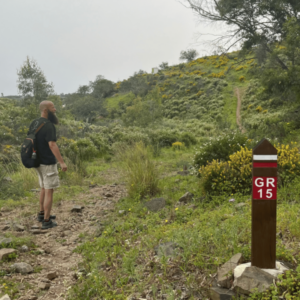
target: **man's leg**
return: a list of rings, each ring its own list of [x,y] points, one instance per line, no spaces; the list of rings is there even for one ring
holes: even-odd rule
[[[50,219],[50,215],[52,206],[53,198],[53,189],[45,189],[45,193],[44,210],[44,220],[48,220]]]
[[[44,210],[44,203],[45,193],[45,189],[43,188],[41,188],[40,195],[40,200],[39,198],[40,202],[40,212],[43,212]]]

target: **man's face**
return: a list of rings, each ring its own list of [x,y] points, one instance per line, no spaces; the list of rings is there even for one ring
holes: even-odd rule
[[[49,105],[48,110],[48,117],[49,121],[56,125],[59,123],[58,119],[56,115],[56,109],[53,103]]]

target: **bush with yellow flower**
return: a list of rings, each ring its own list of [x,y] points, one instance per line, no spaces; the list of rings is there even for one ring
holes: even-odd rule
[[[212,162],[205,166],[200,167],[199,172],[201,179],[201,183],[205,192],[211,195],[218,195],[221,193],[228,193],[226,194],[237,193],[248,194],[251,192],[252,184],[252,151],[246,147],[242,147],[241,150],[231,155],[229,161],[225,162],[221,162],[218,160],[213,160]],[[300,175],[300,154],[298,153],[298,149],[294,143],[290,145],[284,145],[278,144],[276,146],[278,153],[278,186],[283,186],[293,181],[296,177]]]

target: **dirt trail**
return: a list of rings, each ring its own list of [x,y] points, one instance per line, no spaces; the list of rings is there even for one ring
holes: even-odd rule
[[[237,104],[236,117],[236,121],[239,128],[242,133],[245,133],[245,129],[243,128],[241,118],[241,110],[242,102],[243,90],[240,88],[235,88],[235,90],[234,92],[237,98]]]
[[[83,193],[76,197],[76,201],[62,201],[54,206],[52,213],[56,214],[58,226],[48,230],[40,230],[41,224],[36,221],[36,214],[31,213],[37,208],[38,200],[36,205],[22,209],[18,208],[12,211],[1,210],[0,219],[1,228],[0,236],[10,231],[14,235],[20,237],[32,237],[39,250],[29,247],[29,252],[22,252],[18,248],[18,256],[15,260],[8,262],[2,264],[1,269],[7,271],[6,279],[19,284],[19,296],[17,299],[24,300],[45,299],[66,299],[67,291],[72,285],[76,283],[76,272],[78,272],[78,265],[82,260],[82,256],[72,251],[83,241],[81,236],[92,238],[101,235],[103,221],[106,214],[113,210],[116,202],[121,198],[125,196],[126,192],[124,185],[104,185],[94,187],[87,193]],[[29,264],[34,268],[41,271],[25,275],[10,272],[10,266],[18,262],[24,262]],[[14,222],[24,226],[25,230],[21,232],[17,232],[10,229],[3,231],[3,228],[8,225],[12,225]],[[57,278],[51,280],[47,279],[47,274],[54,271],[57,271]],[[71,212],[74,205],[79,205],[84,206],[81,212]],[[42,232],[39,234],[35,234],[31,231],[33,226],[37,226],[36,232]],[[50,284],[50,288],[43,290],[42,285],[46,283]],[[26,288],[28,284],[32,287],[30,289]]]

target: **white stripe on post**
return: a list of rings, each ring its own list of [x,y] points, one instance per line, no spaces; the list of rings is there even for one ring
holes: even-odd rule
[[[253,155],[253,160],[256,161],[265,161],[263,160],[272,161],[276,161],[277,159],[277,155]]]

